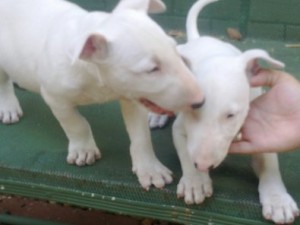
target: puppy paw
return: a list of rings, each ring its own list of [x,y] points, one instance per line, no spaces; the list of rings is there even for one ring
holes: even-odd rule
[[[15,96],[1,96],[0,99],[0,121],[5,124],[10,124],[18,122],[20,118],[23,114],[22,110],[18,101]]]
[[[206,173],[202,173],[198,172],[191,174],[182,176],[177,187],[177,197],[180,198],[184,198],[185,203],[189,205],[192,204],[201,204],[207,197],[211,197],[213,193],[212,182],[208,174]]]
[[[148,122],[150,129],[161,128],[162,128],[167,124],[169,120],[169,116],[167,115],[163,115],[157,114],[150,112],[148,115]]]
[[[153,160],[148,160],[148,161],[144,163],[140,163],[132,168],[133,172],[137,175],[139,182],[141,185],[145,190],[149,190],[150,186],[153,185],[157,188],[163,188],[166,184],[170,184],[173,180],[172,176],[172,172],[158,161],[157,159]]]
[[[69,152],[67,158],[67,162],[70,164],[75,164],[78,166],[92,165],[95,161],[101,158],[101,155],[99,149],[96,147],[92,147],[90,148],[75,148],[69,149]]]
[[[267,192],[262,196],[261,197],[261,201],[263,209],[262,213],[265,219],[270,220],[276,223],[277,224],[289,224],[293,222],[298,215],[299,217],[299,211],[298,207],[296,203],[293,199],[287,192],[283,191],[273,192]]]

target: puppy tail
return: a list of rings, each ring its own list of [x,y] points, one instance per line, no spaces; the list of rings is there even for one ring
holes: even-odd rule
[[[187,19],[186,22],[187,37],[188,41],[191,41],[200,37],[200,34],[198,30],[197,21],[198,16],[200,12],[204,7],[210,3],[218,1],[219,0],[197,0],[190,9],[188,13]]]

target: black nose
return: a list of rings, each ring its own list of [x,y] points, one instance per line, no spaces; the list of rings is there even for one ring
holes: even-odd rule
[[[204,105],[205,101],[204,99],[203,101],[199,103],[195,103],[191,105],[191,108],[194,109],[198,109],[202,107]]]

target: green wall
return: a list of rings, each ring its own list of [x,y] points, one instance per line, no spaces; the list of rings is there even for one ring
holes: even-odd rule
[[[220,0],[219,2],[211,4],[205,8],[201,14],[199,21],[199,28],[202,33],[217,35],[223,35],[228,27],[238,28],[244,36],[258,38],[282,40],[291,40],[300,41],[300,0]],[[164,0],[168,8],[166,13],[159,15],[153,15],[153,18],[161,24],[167,29],[176,29],[183,30],[185,23],[185,17],[189,8],[195,0]],[[100,10],[110,11],[117,4],[118,0],[71,0],[90,10]]]

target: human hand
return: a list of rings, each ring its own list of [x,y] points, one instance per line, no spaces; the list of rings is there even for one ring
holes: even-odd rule
[[[264,86],[270,87],[271,89],[251,102],[249,112],[242,129],[242,139],[237,142],[233,142],[229,150],[230,153],[241,153],[243,154],[269,152],[282,152],[292,150],[300,146],[300,82],[286,72],[273,70],[261,70],[257,75],[251,78],[250,82],[253,87]]]

